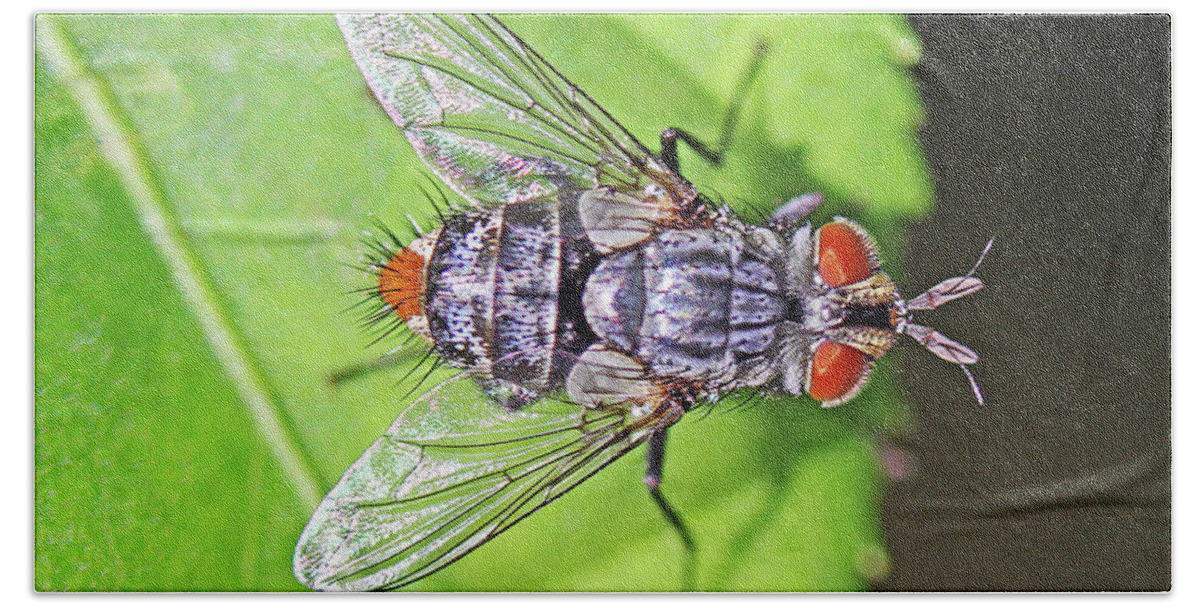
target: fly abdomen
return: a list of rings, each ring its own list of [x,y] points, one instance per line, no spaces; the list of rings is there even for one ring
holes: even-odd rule
[[[491,347],[493,359],[492,376],[523,384],[544,387],[549,376],[551,361],[550,353],[555,346],[555,333],[558,311],[560,248],[560,236],[557,204],[531,204],[516,204],[505,208],[500,235],[497,260],[493,336]]]
[[[426,314],[433,343],[439,355],[453,365],[475,369],[490,378],[512,382],[528,388],[543,389],[551,385],[561,323],[571,327],[571,320],[560,318],[561,289],[565,275],[567,289],[582,280],[574,276],[588,267],[575,251],[563,269],[563,249],[578,240],[570,236],[564,242],[562,213],[574,206],[555,200],[537,200],[509,205],[486,213],[465,213],[449,218],[440,234],[431,258],[426,282]],[[572,333],[567,341],[579,341]],[[579,223],[568,218],[568,226]]]
[[[500,225],[503,219],[503,212],[499,210],[491,213],[464,213],[447,218],[434,247],[427,270],[425,311],[433,344],[439,356],[457,366],[469,368],[491,368],[488,341],[491,331],[494,300],[495,273]]]

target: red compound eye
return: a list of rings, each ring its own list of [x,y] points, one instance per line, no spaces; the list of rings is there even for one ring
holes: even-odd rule
[[[385,266],[379,268],[379,295],[401,318],[405,319],[422,314],[422,296],[424,288],[424,269],[425,261],[423,257],[406,248],[399,251],[391,258]]]
[[[822,226],[819,232],[819,247],[818,268],[822,278],[830,287],[839,287],[869,278],[876,270],[873,245],[864,234],[851,225],[843,222],[832,222]]]
[[[837,400],[845,397],[856,388],[861,378],[868,370],[869,361],[867,355],[858,349],[840,343],[827,341],[819,344],[810,363],[809,396],[821,402]]]

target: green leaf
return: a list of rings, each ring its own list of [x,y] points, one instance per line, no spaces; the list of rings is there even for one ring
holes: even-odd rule
[[[291,574],[291,550],[317,499],[396,416],[414,380],[399,381],[407,366],[331,387],[325,379],[335,371],[373,360],[397,342],[370,345],[350,307],[368,278],[352,267],[364,256],[359,236],[376,215],[385,225],[402,226],[407,211],[429,228],[437,220],[423,194],[431,179],[402,136],[371,97],[330,16],[270,15],[143,16],[45,15],[37,17],[35,226],[36,588],[70,590],[299,589]],[[928,209],[931,191],[914,132],[921,111],[906,72],[920,48],[902,19],[894,16],[656,16],[509,16],[514,29],[653,148],[660,130],[673,125],[715,140],[732,93],[760,40],[772,45],[764,70],[751,91],[726,165],[715,170],[685,151],[684,172],[703,188],[748,213],[817,189],[829,200],[819,220],[838,212],[862,219],[894,258],[901,219]],[[735,400],[689,416],[672,430],[665,488],[700,540],[693,589],[864,589],[863,563],[882,552],[875,508],[880,481],[871,437],[905,425],[903,410],[883,368],[863,395],[838,410],[821,410],[807,399],[774,399],[724,415]],[[681,547],[643,488],[640,450],[459,562],[412,587],[427,590],[679,590],[687,584]]]

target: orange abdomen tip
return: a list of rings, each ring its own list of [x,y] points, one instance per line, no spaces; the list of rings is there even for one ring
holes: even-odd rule
[[[876,271],[872,245],[864,234],[860,234],[853,226],[842,222],[833,222],[823,225],[819,232],[819,245],[818,268],[821,276],[830,287],[839,287],[869,278]]]
[[[809,395],[816,400],[824,402],[842,399],[857,388],[863,376],[868,370],[868,355],[855,348],[841,343],[825,341],[819,344],[810,363]]]
[[[424,269],[425,261],[423,257],[406,248],[398,251],[385,265],[378,268],[380,297],[403,319],[421,315],[424,286]]]

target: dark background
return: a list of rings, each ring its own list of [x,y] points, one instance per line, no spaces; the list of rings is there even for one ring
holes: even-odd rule
[[[885,497],[885,524],[893,571],[880,590],[1167,590],[1171,586],[1170,301],[1170,176],[1171,142],[1170,22],[1169,16],[979,16],[915,15],[910,20],[924,44],[924,57],[915,72],[928,113],[922,136],[936,185],[936,213],[910,231],[905,277],[916,288],[965,271],[989,236],[997,241],[981,272],[988,286],[983,293],[953,304],[956,314],[933,315],[940,330],[978,350],[983,360],[974,368],[987,402],[976,406],[959,371],[916,349],[901,349],[905,388],[914,404],[915,431],[899,444],[913,455],[917,473],[890,486]],[[940,383],[960,390],[929,390]]]

